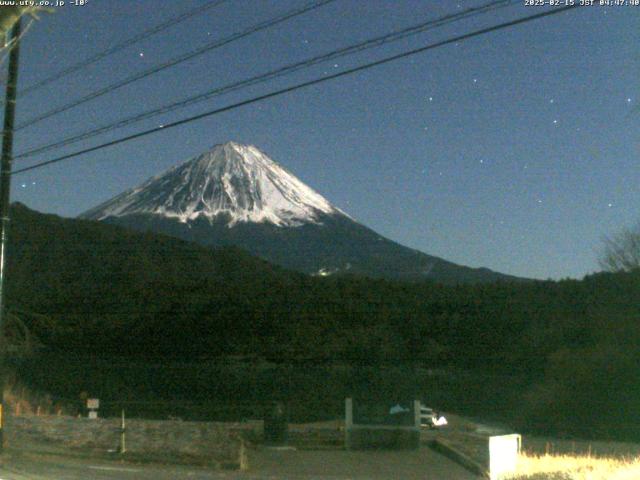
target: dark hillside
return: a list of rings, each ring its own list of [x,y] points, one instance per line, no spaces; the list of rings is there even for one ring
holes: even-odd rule
[[[136,233],[112,225],[43,215],[16,204],[13,209],[8,280],[8,309],[42,314],[23,319],[46,347],[20,367],[26,381],[62,396],[75,397],[80,389],[100,389],[104,399],[143,396],[171,401],[176,398],[229,399],[239,392],[256,402],[276,393],[287,398],[294,392],[306,403],[296,409],[316,415],[348,391],[387,388],[436,399],[439,407],[515,421],[520,428],[601,437],[640,438],[640,418],[634,405],[640,376],[640,272],[595,275],[579,281],[512,283],[448,286],[431,283],[407,283],[353,276],[316,278],[278,268],[233,247],[215,250],[156,234]]]

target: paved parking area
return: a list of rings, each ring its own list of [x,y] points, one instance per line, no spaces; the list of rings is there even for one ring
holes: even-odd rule
[[[178,480],[182,479],[199,480],[396,480],[477,480],[476,476],[450,460],[426,447],[413,451],[360,451],[356,452],[337,450],[300,451],[289,449],[258,449],[250,452],[250,469],[244,472],[232,471],[213,471],[201,468],[184,466],[142,465],[95,461],[84,459],[30,455],[18,455],[5,458],[0,466],[0,480]]]
[[[464,468],[442,455],[425,446],[416,451],[316,451],[274,450],[264,449],[254,453],[251,459],[251,472],[246,472],[267,476],[247,477],[248,478],[272,478],[310,480],[314,479],[391,480],[401,479],[440,480],[473,480],[479,478]]]

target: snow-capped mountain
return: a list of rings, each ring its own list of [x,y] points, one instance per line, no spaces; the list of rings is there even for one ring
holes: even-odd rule
[[[149,214],[172,218],[184,223],[200,218],[214,220],[223,215],[228,217],[228,226],[232,227],[239,222],[269,223],[281,227],[292,227],[307,223],[317,223],[321,214],[344,214],[319,194],[310,188],[255,147],[228,142],[150,179],[138,187],[128,191],[85,213],[83,217],[101,220],[111,217],[121,217],[134,214]]]
[[[349,273],[388,278],[429,279],[450,283],[507,280],[514,278],[482,268],[474,269],[458,265],[397,244],[355,221],[254,146],[228,142],[172,168],[82,214],[81,218],[104,221],[138,230],[159,232],[209,246],[235,245],[274,263],[299,271],[322,276]]]

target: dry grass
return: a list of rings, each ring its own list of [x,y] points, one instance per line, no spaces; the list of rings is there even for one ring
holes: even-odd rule
[[[510,480],[640,480],[640,457],[628,458],[611,458],[568,455],[540,455],[524,454],[519,457],[517,474],[506,477]]]
[[[75,413],[70,406],[53,400],[49,395],[34,391],[15,381],[15,379],[9,378],[5,384],[4,395],[4,405],[6,413],[14,416],[35,415],[60,415],[64,414]]]

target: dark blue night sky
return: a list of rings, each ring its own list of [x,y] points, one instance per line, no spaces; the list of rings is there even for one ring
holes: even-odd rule
[[[441,48],[309,88],[14,177],[12,197],[37,210],[71,217],[218,143],[233,140],[256,145],[355,219],[400,243],[455,262],[535,278],[581,277],[598,269],[597,256],[603,237],[640,220],[639,39],[640,7],[597,7],[578,9]],[[432,18],[486,3],[478,1],[338,0],[326,6],[135,83],[17,133],[15,154],[212,88]],[[19,85],[26,86],[139,32],[206,2],[199,0],[90,0],[85,7],[65,6],[33,23],[23,39]],[[125,77],[308,2],[297,0],[231,0],[19,100],[18,123]],[[287,86],[470,31],[550,8],[525,6],[523,0],[513,6],[438,29],[180,110],[42,156],[15,161],[15,168]]]

